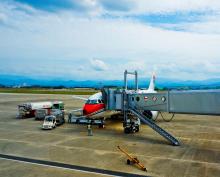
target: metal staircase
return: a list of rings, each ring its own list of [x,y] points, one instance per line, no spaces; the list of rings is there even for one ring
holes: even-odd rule
[[[151,120],[149,119],[137,110],[133,109],[128,109],[131,113],[139,118],[142,122],[146,124],[162,136],[174,145],[177,146],[181,145],[180,144],[178,140],[169,133],[167,132],[156,124]]]

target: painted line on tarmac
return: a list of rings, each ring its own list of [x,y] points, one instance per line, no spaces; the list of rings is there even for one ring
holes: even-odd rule
[[[50,167],[65,169],[81,172],[86,173],[96,174],[108,176],[128,177],[148,177],[145,175],[141,175],[128,173],[116,171],[107,170],[95,168],[82,166],[74,165],[63,163],[51,161],[42,160],[34,159],[23,157],[16,156],[3,154],[0,154],[0,159],[4,159],[14,161],[26,163],[38,165]]]

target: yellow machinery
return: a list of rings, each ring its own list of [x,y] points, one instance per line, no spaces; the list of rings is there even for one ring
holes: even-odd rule
[[[133,157],[130,155],[124,150],[119,146],[117,146],[118,149],[128,157],[127,162],[128,165],[132,164],[136,164],[141,170],[146,171],[148,170],[144,167],[144,165],[140,163],[140,161],[136,158],[138,157]]]

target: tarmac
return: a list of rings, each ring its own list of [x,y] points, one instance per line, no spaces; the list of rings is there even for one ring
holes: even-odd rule
[[[132,134],[124,134],[123,131],[122,121],[111,119],[106,121],[106,125],[103,130],[93,125],[93,136],[87,136],[87,132],[86,125],[78,125],[66,123],[50,131],[45,131],[41,129],[43,121],[35,121],[34,118],[22,119],[16,119],[17,109],[17,105],[21,103],[33,101],[60,100],[64,101],[66,111],[82,108],[84,101],[74,99],[69,95],[47,95],[25,94],[0,94],[0,154],[52,162],[68,164],[74,166],[87,167],[90,169],[107,170],[111,171],[141,175],[160,177],[216,177],[220,176],[220,116],[190,115],[177,114],[171,122],[164,122],[160,116],[158,117],[157,124],[172,134],[181,142],[181,146],[172,146],[161,136],[145,125],[141,125],[140,132]],[[66,177],[73,176],[79,177],[100,176],[107,176],[109,175],[98,173],[92,173],[88,171],[81,171],[77,170],[24,162],[11,160],[0,157],[0,176],[9,177],[26,177],[33,176],[37,177],[52,176]],[[119,145],[133,156],[136,156],[147,169],[147,172],[142,171],[136,166],[126,164],[127,157],[116,148]]]

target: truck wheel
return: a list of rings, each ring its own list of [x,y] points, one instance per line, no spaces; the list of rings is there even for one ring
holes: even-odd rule
[[[99,124],[99,128],[104,128],[105,127],[104,124]]]

